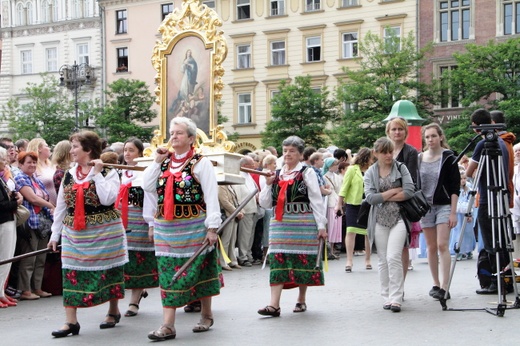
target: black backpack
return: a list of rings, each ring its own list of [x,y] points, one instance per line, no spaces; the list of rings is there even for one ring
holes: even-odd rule
[[[493,272],[489,256],[486,250],[482,249],[479,253],[477,261],[477,275],[481,288],[485,288],[490,287],[491,283],[495,281],[495,277],[493,276]]]

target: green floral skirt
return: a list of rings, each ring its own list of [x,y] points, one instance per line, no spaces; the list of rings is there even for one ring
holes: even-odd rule
[[[181,258],[161,256],[157,256],[162,303],[163,307],[181,307],[194,301],[203,298],[220,294],[220,288],[224,286],[221,268],[218,264],[217,250],[214,250],[208,253],[198,256],[192,264],[172,285],[171,282],[173,276],[189,258]]]
[[[125,287],[123,276],[123,265],[109,270],[89,271],[83,271],[66,269],[62,269],[63,277],[63,303],[65,307],[74,307],[78,308],[95,306],[114,299],[123,299]]]
[[[129,258],[129,262],[124,265],[124,271],[125,289],[135,289],[159,287],[159,276],[157,268],[157,261],[154,251],[140,251],[128,250]]]
[[[278,285],[283,284],[285,289],[294,288],[300,285],[315,286],[324,285],[324,277],[321,263],[319,269],[315,269],[317,255],[299,254],[275,253],[269,254],[270,272],[270,285]]]

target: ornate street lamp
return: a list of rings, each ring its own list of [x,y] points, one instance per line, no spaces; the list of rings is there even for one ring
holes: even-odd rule
[[[74,132],[79,131],[79,116],[78,93],[80,87],[84,85],[89,85],[92,83],[91,76],[93,72],[93,68],[86,63],[77,64],[75,60],[73,65],[65,64],[61,66],[59,70],[60,78],[60,86],[64,86],[74,91],[75,120],[75,127]]]

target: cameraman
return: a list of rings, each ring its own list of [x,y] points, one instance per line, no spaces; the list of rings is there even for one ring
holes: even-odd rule
[[[498,186],[499,181],[499,177],[495,176],[490,171],[489,180],[486,172],[488,167],[482,165],[479,181],[475,182],[478,186],[479,193],[478,222],[480,228],[481,238],[478,240],[483,242],[484,248],[488,254],[489,260],[493,273],[497,273],[496,262],[494,259],[495,251],[495,244],[493,244],[492,220],[489,215],[489,211],[488,207],[489,203],[493,203],[494,210],[497,209],[496,201],[488,201],[488,187]],[[479,166],[486,139],[482,139],[477,144],[470,162],[466,171],[468,177],[473,176],[476,170]],[[475,126],[487,125],[492,123],[491,114],[486,110],[481,108],[473,112],[471,116],[472,125]],[[502,155],[497,157],[502,160],[504,178],[507,179],[507,172],[509,172],[509,156],[506,144],[501,138],[497,136],[496,140]],[[488,287],[484,287],[476,291],[477,294],[493,294],[497,292],[496,282],[492,282]],[[504,266],[507,265],[506,254],[504,249],[500,249],[504,256],[501,257],[501,262]],[[496,234],[494,239],[498,240],[498,234]],[[501,238],[505,240],[504,233]],[[474,129],[478,133],[482,131]],[[512,192],[508,190],[510,196]],[[507,180],[505,184],[507,188]]]

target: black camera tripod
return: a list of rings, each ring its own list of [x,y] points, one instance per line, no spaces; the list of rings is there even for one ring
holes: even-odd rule
[[[502,152],[499,145],[497,131],[505,129],[505,124],[486,125],[474,126],[473,128],[482,132],[475,136],[459,156],[458,161],[476,139],[484,135],[484,146],[472,188],[462,228],[464,230],[468,219],[472,214],[473,206],[479,183],[484,172],[487,184],[486,191],[479,191],[487,194],[488,207],[487,211],[491,222],[492,238],[492,249],[490,253],[495,255],[498,303],[496,308],[466,309],[447,309],[446,301],[456,265],[456,256],[452,261],[446,296],[439,300],[443,310],[458,311],[483,310],[497,316],[502,317],[508,307],[506,298],[505,279],[505,274],[501,269],[501,254],[507,254],[509,261],[515,296],[515,301],[510,308],[520,308],[520,300],[516,284],[516,277],[513,265],[512,219],[509,207],[509,198],[507,188],[507,176],[502,159]],[[455,245],[454,250],[458,255],[464,236],[464,231],[461,231],[458,241]]]

